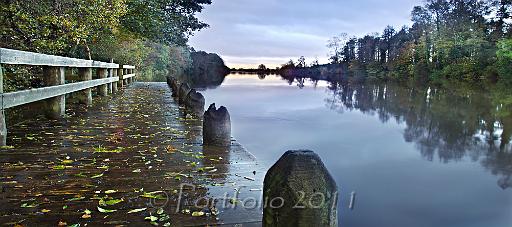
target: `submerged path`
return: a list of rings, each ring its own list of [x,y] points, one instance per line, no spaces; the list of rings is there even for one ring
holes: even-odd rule
[[[102,225],[125,226],[155,225],[164,226],[188,226],[245,223],[244,225],[261,225],[261,193],[265,171],[259,166],[254,157],[234,140],[230,149],[203,147],[201,135],[202,121],[189,116],[184,116],[184,111],[172,98],[166,83],[136,83],[130,87],[112,97],[96,99],[92,108],[79,105],[68,105],[67,118],[51,122],[43,118],[35,118],[8,128],[9,133],[8,146],[0,149],[0,224],[10,226],[94,226]],[[181,194],[180,184],[189,184]],[[207,202],[213,198],[219,198],[212,202]]]

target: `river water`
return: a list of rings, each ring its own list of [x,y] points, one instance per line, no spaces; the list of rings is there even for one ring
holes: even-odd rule
[[[204,91],[207,104],[214,102],[227,107],[231,115],[233,136],[251,152],[268,169],[285,151],[295,149],[310,149],[318,153],[340,188],[339,215],[340,226],[460,226],[512,226],[512,147],[509,143],[512,133],[512,117],[510,92],[505,89],[484,90],[462,86],[446,89],[428,87],[411,89],[406,86],[388,83],[382,84],[344,84],[296,79],[285,80],[278,76],[266,76],[231,74],[224,81],[221,86]],[[351,192],[356,192],[355,206],[352,210],[348,208]]]

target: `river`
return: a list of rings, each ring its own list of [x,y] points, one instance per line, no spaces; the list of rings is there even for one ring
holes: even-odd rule
[[[506,89],[482,90],[460,86],[450,89],[428,87],[414,88],[391,83],[343,84],[303,79],[286,80],[274,75],[266,76],[230,74],[219,87],[203,91],[207,104],[214,102],[227,107],[231,115],[233,136],[251,152],[268,169],[285,151],[293,149],[310,149],[319,154],[326,166],[337,182],[341,197],[339,201],[339,226],[458,226],[462,227],[479,226],[512,226],[512,147],[509,143],[512,133],[512,114]],[[357,193],[355,206],[352,210],[348,208],[351,192]]]

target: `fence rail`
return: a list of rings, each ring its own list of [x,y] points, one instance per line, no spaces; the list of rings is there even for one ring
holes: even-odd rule
[[[76,93],[80,103],[87,105],[92,105],[92,89],[97,87],[97,95],[104,96],[117,92],[120,87],[124,87],[132,83],[136,77],[135,66],[72,58],[23,51],[4,48],[0,48],[0,146],[6,146],[7,131],[5,120],[5,109],[38,101],[45,100],[46,114],[50,119],[59,118],[65,114],[65,94]],[[3,72],[2,65],[20,65],[43,66],[44,81],[47,87],[31,89],[7,93],[3,93]],[[80,82],[65,84],[66,68],[78,68],[78,75]],[[96,78],[93,79],[93,69],[96,69]]]

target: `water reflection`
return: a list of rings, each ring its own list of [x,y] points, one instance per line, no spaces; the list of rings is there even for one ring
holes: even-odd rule
[[[486,91],[477,92],[473,90],[456,90],[433,88],[410,88],[406,86],[391,83],[381,84],[365,84],[331,83],[328,88],[331,95],[325,101],[327,106],[334,111],[340,112],[356,110],[369,115],[377,115],[381,122],[395,121],[406,126],[403,135],[405,141],[414,143],[425,159],[433,161],[436,157],[442,162],[458,161],[469,156],[473,161],[479,161],[494,174],[501,177],[497,184],[504,189],[512,187],[512,150],[510,145],[512,118],[510,107],[496,100]],[[304,83],[299,81],[297,84],[300,88]]]

